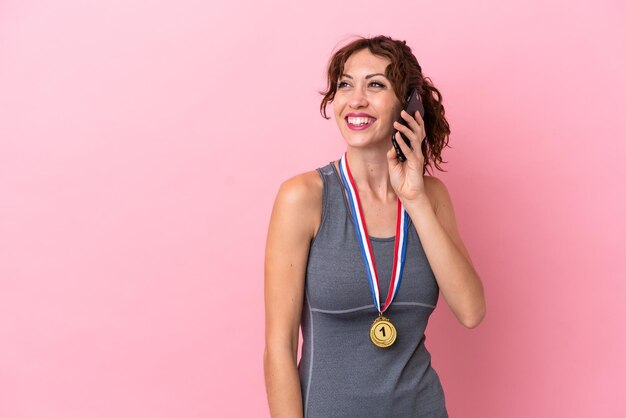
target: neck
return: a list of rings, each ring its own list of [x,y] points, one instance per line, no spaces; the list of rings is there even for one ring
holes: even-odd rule
[[[389,175],[387,158],[386,154],[387,150],[381,150],[347,147],[347,158],[351,173],[361,196],[366,196],[386,203],[395,202],[397,197],[391,185]]]

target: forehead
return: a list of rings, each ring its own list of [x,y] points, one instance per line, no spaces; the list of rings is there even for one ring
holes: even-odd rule
[[[372,54],[368,49],[362,49],[352,54],[347,60],[344,66],[344,73],[352,75],[378,73],[382,73],[384,74],[387,67],[391,62],[388,58]]]

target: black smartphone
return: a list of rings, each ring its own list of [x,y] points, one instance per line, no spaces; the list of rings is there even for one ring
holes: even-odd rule
[[[416,111],[418,110],[423,120],[424,116],[424,108],[419,95],[416,88],[410,88],[405,102],[404,109],[409,114],[414,117]],[[397,155],[397,158],[402,162],[406,161],[406,158],[395,139],[395,136],[398,130],[394,129],[391,140]],[[403,125],[408,127],[408,124],[401,115],[397,121]],[[406,144],[410,147],[410,142],[408,138],[406,138],[404,134],[400,133],[401,136]]]

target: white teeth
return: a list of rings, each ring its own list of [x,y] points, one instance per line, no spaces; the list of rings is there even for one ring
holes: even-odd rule
[[[348,122],[353,125],[361,125],[373,123],[374,119],[365,117],[348,117]]]

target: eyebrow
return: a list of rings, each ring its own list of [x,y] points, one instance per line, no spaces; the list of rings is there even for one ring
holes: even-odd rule
[[[370,74],[365,77],[365,79],[369,79],[375,76],[382,76],[386,78],[385,74],[381,73],[377,73],[373,74]],[[340,76],[352,79],[353,77],[347,74],[343,74]]]

